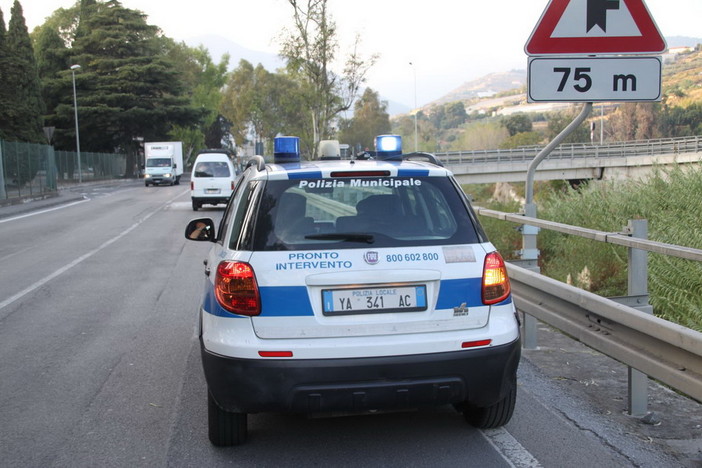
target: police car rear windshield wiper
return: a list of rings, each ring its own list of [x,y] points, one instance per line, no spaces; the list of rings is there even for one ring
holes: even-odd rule
[[[374,243],[374,236],[370,234],[358,233],[328,233],[324,234],[320,234],[306,235],[305,238],[307,239],[320,240],[341,240],[355,242],[363,242],[371,244]]]

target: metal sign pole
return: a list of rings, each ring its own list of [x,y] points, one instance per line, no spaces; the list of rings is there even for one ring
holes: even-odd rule
[[[580,114],[558,135],[545,147],[539,153],[530,164],[528,168],[526,184],[526,203],[529,204],[533,203],[534,187],[533,189],[535,173],[538,166],[546,157],[586,119],[592,110],[593,102],[587,102],[583,107]]]
[[[545,158],[587,118],[592,109],[593,103],[588,101],[583,107],[582,112],[533,159],[528,168],[526,184],[526,201],[524,209],[524,216],[537,218],[537,207],[533,200],[534,194],[534,180],[537,167]],[[533,264],[533,269],[538,270],[538,260],[539,252],[537,244],[538,227],[522,225],[522,244],[521,259]],[[537,319],[525,314],[524,321],[524,348],[529,349],[534,349],[538,346],[537,333]]]

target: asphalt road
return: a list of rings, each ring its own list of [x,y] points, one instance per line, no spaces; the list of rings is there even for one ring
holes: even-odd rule
[[[204,278],[202,262],[209,245],[185,240],[183,233],[187,220],[204,215],[219,219],[222,209],[205,208],[195,214],[191,208],[187,183],[171,187],[144,187],[140,181],[127,181],[107,186],[82,187],[84,193],[64,191],[59,199],[0,209],[0,466],[6,467],[326,466],[627,467],[693,466],[694,445],[699,439],[699,425],[686,436],[684,428],[670,426],[665,418],[659,427],[669,438],[686,442],[677,449],[648,435],[652,429],[606,409],[576,386],[563,385],[554,375],[566,375],[566,370],[585,375],[589,370],[557,362],[553,354],[526,352],[520,368],[517,408],[512,422],[500,430],[480,431],[469,426],[450,407],[427,411],[315,418],[296,415],[262,414],[249,416],[249,440],[245,446],[225,449],[212,448],[207,439],[206,390],[199,359],[199,344],[195,335],[196,315]],[[573,346],[555,344],[548,333],[542,351]],[[572,362],[589,362],[586,353],[568,355]],[[695,402],[680,412],[701,411]]]

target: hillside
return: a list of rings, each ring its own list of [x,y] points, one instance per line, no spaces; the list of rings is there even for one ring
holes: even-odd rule
[[[526,85],[527,75],[525,70],[513,70],[505,73],[493,73],[472,81],[467,82],[439,99],[428,104],[423,108],[428,109],[433,106],[460,101],[465,104],[467,112],[499,109],[499,113],[506,114],[517,112],[542,111],[567,105],[562,103],[526,104],[526,97],[523,91]],[[663,78],[663,91],[668,105],[685,107],[694,102],[702,102],[702,38],[677,38],[668,38],[669,53],[664,55]]]
[[[702,43],[694,51],[681,53],[676,55],[674,60],[666,60],[663,70],[663,89],[669,105],[686,107],[692,103],[696,102],[698,103],[702,102]]]
[[[467,82],[447,94],[441,98],[431,103],[430,105],[461,101],[471,101],[476,99],[484,99],[491,98],[498,94],[508,91],[521,88],[526,85],[527,75],[526,70],[512,70],[512,71],[501,73],[492,73],[475,80]]]

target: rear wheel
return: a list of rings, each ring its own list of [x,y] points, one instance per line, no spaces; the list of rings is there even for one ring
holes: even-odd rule
[[[515,408],[517,391],[516,376],[508,393],[503,399],[492,405],[487,407],[478,407],[468,404],[463,409],[463,413],[466,421],[475,427],[483,429],[487,429],[499,427],[508,423],[511,419]]]
[[[200,207],[199,203],[194,200],[192,200],[192,209],[197,212]]]
[[[233,446],[242,444],[246,441],[247,435],[247,413],[228,412],[219,407],[209,391],[208,392],[208,414],[209,436],[210,442],[216,446]]]

